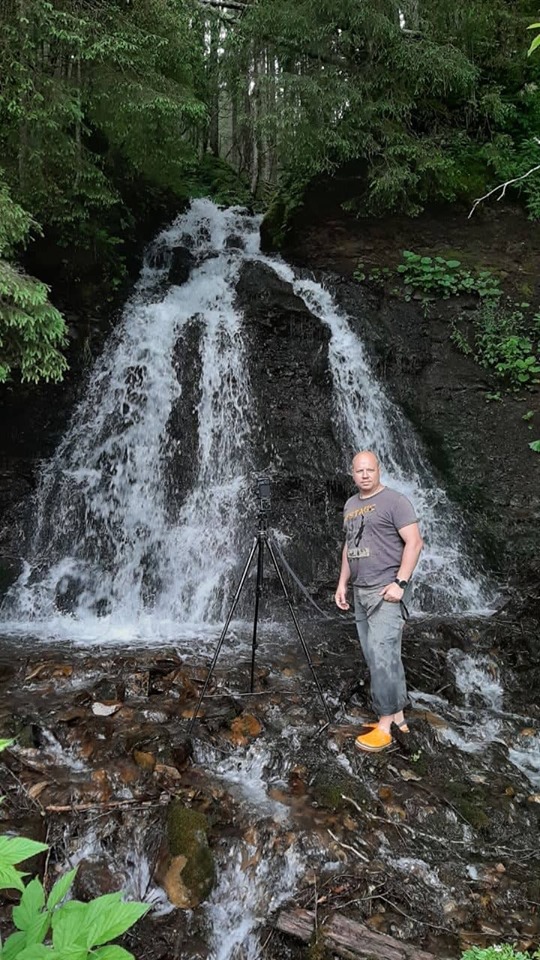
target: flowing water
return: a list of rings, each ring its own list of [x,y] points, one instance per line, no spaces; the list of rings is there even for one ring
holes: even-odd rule
[[[410,496],[416,506],[427,545],[417,579],[423,583],[423,610],[442,612],[484,611],[494,599],[469,557],[465,534],[458,516],[434,478],[412,430],[375,377],[362,344],[326,289],[314,282],[298,278],[289,265],[259,253],[258,220],[237,209],[220,210],[208,200],[199,200],[152,244],[145,259],[139,282],[125,310],[123,319],[93,371],[86,392],[54,457],[44,466],[36,495],[32,527],[23,573],[3,604],[4,632],[99,642],[175,637],[188,641],[205,636],[222,619],[241,553],[242,523],[252,475],[252,394],[242,317],[235,304],[235,284],[244,259],[259,259],[289,283],[331,333],[329,360],[335,400],[335,430],[344,446],[344,470],[351,450],[369,447],[378,452],[385,467],[384,481]],[[195,259],[188,282],[178,287],[166,281],[175,247],[188,247]],[[171,424],[180,404],[191,404],[191,423],[197,430],[196,440],[171,433]]]

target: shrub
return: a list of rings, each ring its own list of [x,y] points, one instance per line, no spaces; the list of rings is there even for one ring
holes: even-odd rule
[[[24,878],[28,875],[16,868],[18,864],[48,849],[46,844],[21,837],[0,836],[0,889],[16,889],[22,893],[19,905],[14,907],[12,913],[13,923],[16,929],[4,942],[0,938],[0,960],[92,960],[134,960],[133,955],[121,947],[108,943],[127,931],[150,908],[146,904],[122,901],[122,893],[106,894],[88,903],[66,899],[76,875],[76,868],[63,876],[54,884],[47,898],[41,881],[36,877],[25,885]],[[12,741],[0,739],[0,751],[9,746]]]

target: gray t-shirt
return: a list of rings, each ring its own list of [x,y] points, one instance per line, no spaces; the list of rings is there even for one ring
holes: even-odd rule
[[[404,547],[404,542],[398,532],[402,528],[417,521],[415,511],[409,500],[403,495],[392,489],[386,487],[370,497],[361,498],[357,493],[347,501],[344,508],[344,528],[352,583],[357,586],[370,587],[382,586],[393,582],[399,569]]]

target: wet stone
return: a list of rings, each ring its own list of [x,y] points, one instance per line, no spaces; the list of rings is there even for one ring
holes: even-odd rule
[[[159,868],[158,874],[170,899],[178,906],[185,909],[195,907],[209,895],[215,880],[215,868],[214,859],[207,840],[208,823],[204,814],[186,806],[176,799],[171,801],[167,815],[167,841],[168,851]]]

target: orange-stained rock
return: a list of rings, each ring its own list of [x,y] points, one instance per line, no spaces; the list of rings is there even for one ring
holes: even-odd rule
[[[187,858],[181,854],[172,858],[161,882],[169,899],[174,905],[183,909],[189,909],[198,905],[197,897],[187,888],[182,878],[182,873],[187,863]]]

